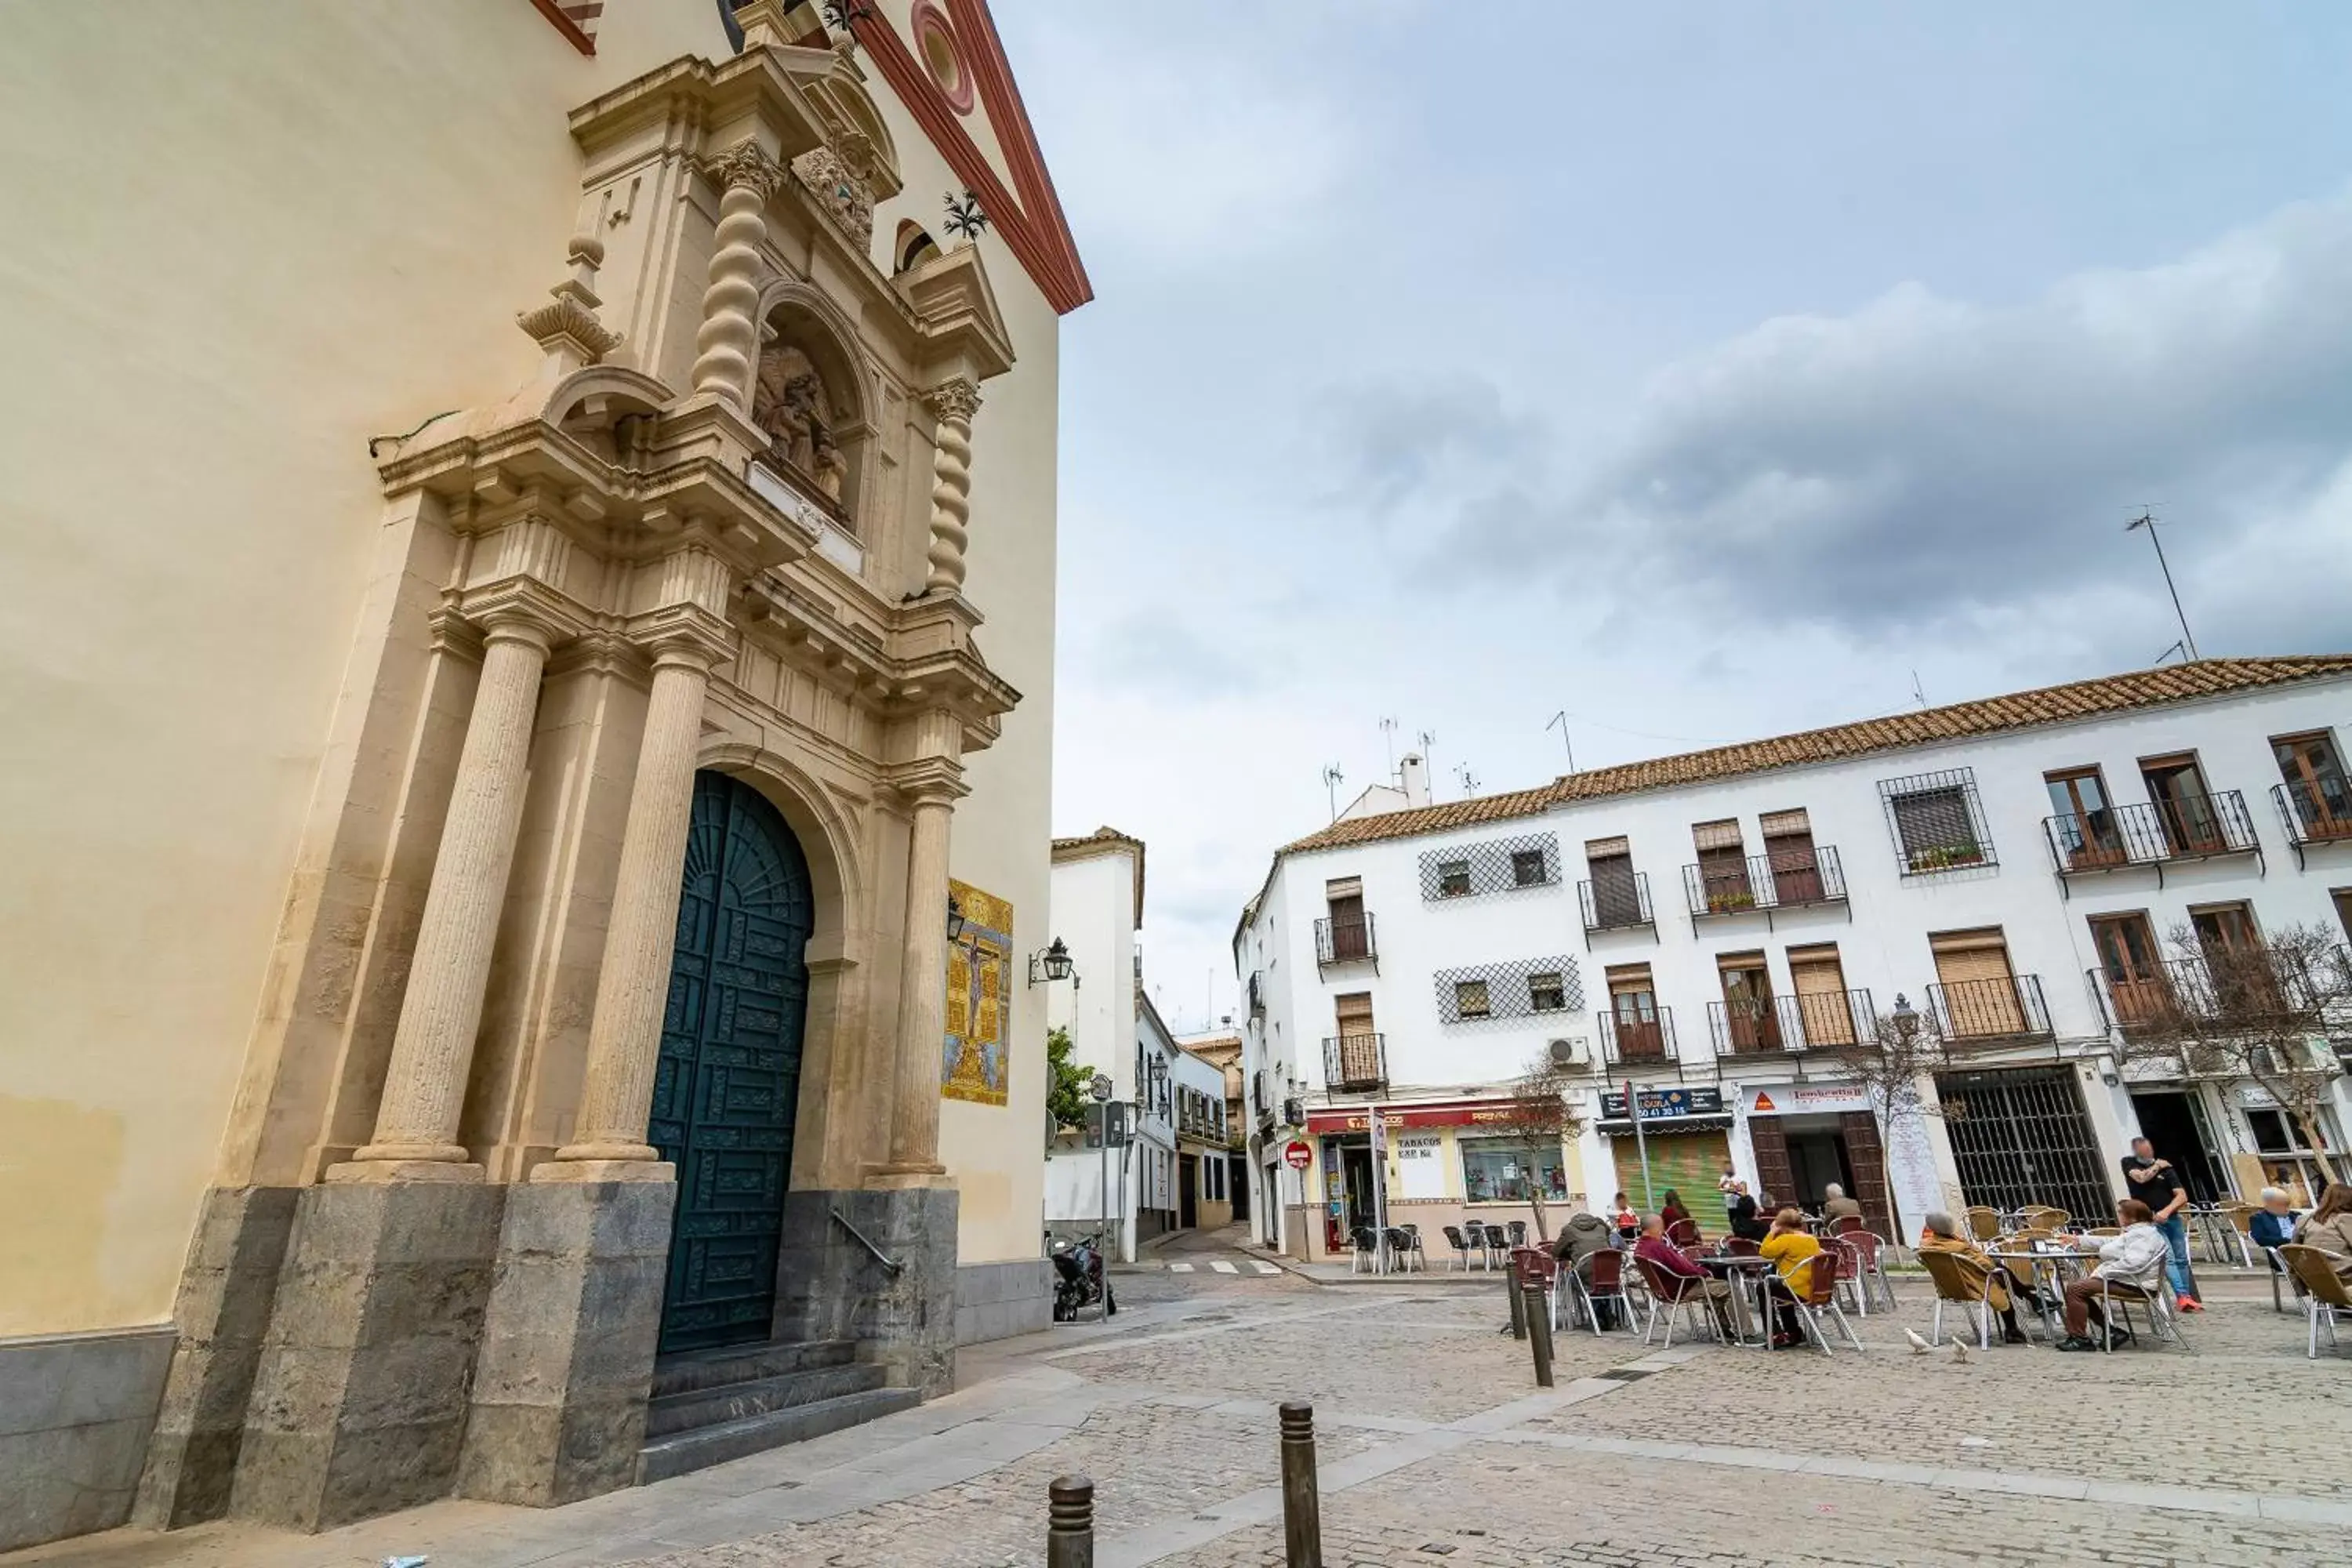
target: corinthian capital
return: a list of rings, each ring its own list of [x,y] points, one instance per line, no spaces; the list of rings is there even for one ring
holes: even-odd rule
[[[763,201],[773,195],[788,176],[785,169],[761,151],[754,142],[744,141],[704,164],[704,171],[722,190],[741,185],[755,190]]]
[[[937,419],[969,424],[977,412],[982,401],[977,386],[969,379],[956,378],[926,390],[921,395],[926,406]]]

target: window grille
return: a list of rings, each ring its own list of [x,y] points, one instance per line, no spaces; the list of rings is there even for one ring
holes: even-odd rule
[[[1894,839],[1906,876],[1998,864],[1970,768],[1963,768],[1880,782],[1879,788]]]
[[[1559,851],[1556,835],[1539,834],[1454,847],[1423,853],[1419,861],[1421,888],[1425,901],[1437,901],[1554,885],[1561,880]]]
[[[1580,1010],[1584,1006],[1580,973],[1573,957],[1559,954],[1440,972],[1434,977],[1435,1000],[1443,1024],[1481,1023],[1492,1020],[1528,1018]]]

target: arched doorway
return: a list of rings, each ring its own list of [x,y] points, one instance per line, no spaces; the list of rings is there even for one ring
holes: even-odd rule
[[[814,922],[811,875],[798,841],[776,808],[751,786],[723,774],[704,771],[696,779],[676,946],[647,1139],[677,1169],[678,1196],[660,1335],[663,1353],[766,1339],[772,1317],[782,1208],[791,1161],[807,999],[804,949]]]

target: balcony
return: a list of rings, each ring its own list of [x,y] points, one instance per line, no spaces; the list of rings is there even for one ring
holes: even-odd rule
[[[1318,920],[1315,926],[1318,969],[1324,970],[1358,963],[1370,963],[1377,973],[1378,953],[1374,919],[1370,913],[1354,916],[1328,917]]]
[[[1604,1062],[1612,1066],[1668,1065],[1679,1061],[1670,1008],[1659,1006],[1652,1017],[1627,1017],[1607,1009],[1597,1011],[1596,1017]]]
[[[2275,955],[2248,963],[2226,963],[2219,976],[2202,957],[2155,963],[2136,974],[2117,978],[2096,967],[2086,972],[2086,978],[2108,1024],[2128,1034],[2176,1029],[2192,1031],[2200,1026],[2241,1021],[2256,1033],[2305,1017],[2334,1033],[2333,1005],[2352,980],[2352,957],[2339,945],[2321,958],[2317,973],[2300,971]]]
[[[2051,1037],[2052,1032],[2040,980],[2037,973],[1930,984],[1926,988],[1931,1016],[1947,1044],[1979,1046]]]
[[[1738,1058],[1766,1058],[1808,1050],[1850,1047],[1875,1037],[1876,1016],[1869,990],[1856,989],[1777,996],[1762,1011],[1719,1001],[1709,1003],[1710,1034],[1717,1057]]]
[[[2224,792],[2078,814],[2058,814],[2044,819],[2045,837],[2057,874],[2063,879],[2081,874],[2147,867],[2156,868],[2160,888],[2166,864],[2243,854],[2261,855],[2260,843],[2241,792]]]
[[[1377,1091],[1386,1087],[1384,1034],[1374,1032],[1325,1037],[1323,1043],[1327,1089],[1337,1092]]]
[[[2334,790],[2315,788],[2301,780],[2272,785],[2271,795],[2297,856],[2298,867],[2304,867],[2306,849],[2315,846],[2352,845],[2352,798],[2348,798],[2340,784]]]
[[[1834,846],[1814,846],[1808,849],[1782,851],[1750,857],[1737,865],[1706,866],[1689,863],[1683,868],[1687,911],[1696,930],[1698,920],[1764,912],[1770,930],[1774,910],[1845,904],[1847,896],[1837,850]]]
[[[1594,933],[1647,928],[1655,938],[1655,926],[1646,873],[1631,872],[1581,880],[1578,885],[1588,952],[1591,938]]]

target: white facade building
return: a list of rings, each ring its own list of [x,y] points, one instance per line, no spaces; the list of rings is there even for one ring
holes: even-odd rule
[[[2309,1184],[2311,1161],[2291,1120],[2249,1082],[2156,1081],[2116,1067],[2111,1034],[2177,928],[2210,946],[2297,924],[2343,931],[2352,903],[2352,807],[2343,749],[2352,721],[2352,657],[2204,661],[1585,773],[1514,795],[1349,816],[1282,849],[1234,936],[1244,998],[1252,1210],[1297,1253],[1325,1256],[1370,1216],[1369,1105],[1388,1108],[1390,1223],[1419,1222],[1433,1252],[1445,1225],[1528,1218],[1527,1185],[1601,1206],[1622,1188],[1646,1203],[1672,1186],[1706,1226],[1724,1164],[1776,1198],[1813,1202],[1832,1180],[1864,1199],[1874,1229],[1911,1235],[1928,1208],[2043,1200],[2084,1215],[2107,1209],[2130,1136],[2144,1130],[2203,1193],[2250,1194],[2278,1171]],[[1922,1089],[1930,1111],[1888,1129],[1835,1053],[1895,1014],[1899,999],[1944,1037],[1944,1058]],[[1570,1063],[1583,1126],[1553,1161],[1491,1135],[1533,1058]],[[1629,1079],[1642,1089],[1653,1186],[1644,1193],[1621,1092]],[[2351,1106],[2340,1079],[2321,1135],[2336,1149]],[[1285,1169],[1284,1148],[1307,1142],[1308,1171]]]

